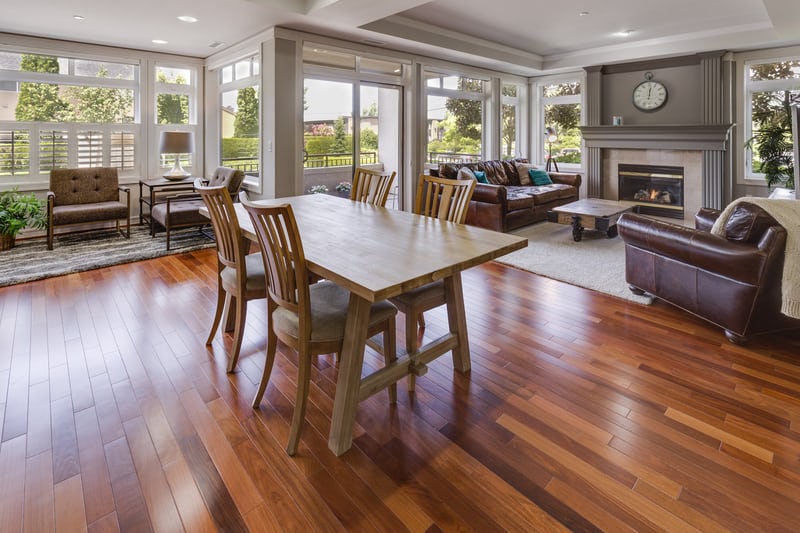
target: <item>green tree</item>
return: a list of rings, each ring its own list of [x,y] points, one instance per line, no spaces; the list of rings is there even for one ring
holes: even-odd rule
[[[239,90],[237,97],[237,112],[234,121],[234,137],[258,137],[259,131],[258,108],[259,110],[258,97],[254,87],[247,87]]]
[[[559,132],[575,129],[579,126],[580,120],[580,107],[576,104],[568,104],[566,105],[549,105],[545,106],[545,126],[552,126]],[[558,96],[575,95],[580,94],[580,86],[579,82],[568,82],[566,83],[556,84],[545,87],[543,95],[549,97]]]
[[[60,97],[58,84],[24,82],[20,84],[19,98],[15,111],[15,117],[17,121],[60,121],[67,112],[70,105]],[[59,73],[59,68],[57,57],[24,54],[21,60],[20,70],[28,72]]]
[[[103,123],[129,123],[133,121],[133,90],[102,87],[82,86],[77,87],[73,86],[65,89],[65,94],[72,105],[68,120],[78,122]],[[107,77],[108,71],[102,68],[98,73],[98,77]]]
[[[455,124],[458,136],[476,140],[481,140],[482,110],[482,102],[479,100],[448,98],[446,104],[446,108],[455,118]],[[462,91],[475,92],[481,92],[482,88],[482,81],[463,77],[459,77],[457,88]]]
[[[360,132],[360,147],[362,152],[367,151],[377,151],[378,147],[378,136],[376,132],[370,129],[366,128]]]
[[[172,94],[166,94],[162,93],[157,95],[157,124],[188,124],[189,120],[189,100],[188,95]],[[186,80],[180,74],[174,79],[168,79],[164,72],[158,72],[157,81],[161,83],[165,83],[186,84]]]
[[[794,186],[793,180],[794,166],[791,120],[791,106],[800,102],[800,91],[784,90],[754,92],[751,103],[753,136],[746,145],[757,155],[757,171],[764,173],[768,186],[779,185]],[[795,70],[800,68],[800,61],[786,61],[777,63],[759,64],[750,67],[750,75],[752,80],[790,79],[795,77]]]
[[[334,141],[331,147],[332,152],[337,153],[349,153],[352,151],[350,146],[347,141],[347,137],[345,125],[344,117],[338,117],[334,124]]]
[[[516,140],[516,105],[502,104],[502,144],[505,149],[504,157],[509,158],[513,155],[513,151]],[[517,87],[513,85],[503,85],[501,90],[503,96],[517,97]]]
[[[371,106],[363,109],[361,115],[363,117],[377,117],[378,115],[377,104],[376,102],[372,102]]]

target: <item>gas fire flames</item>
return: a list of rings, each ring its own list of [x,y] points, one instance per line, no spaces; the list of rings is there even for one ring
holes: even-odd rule
[[[644,201],[661,204],[673,204],[673,199],[672,194],[666,190],[649,189],[651,190],[639,189],[634,195],[634,200],[639,201]]]

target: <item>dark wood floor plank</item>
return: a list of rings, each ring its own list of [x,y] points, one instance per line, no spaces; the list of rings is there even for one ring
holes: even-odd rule
[[[24,490],[25,498],[23,522],[23,533],[38,533],[55,531],[55,508],[53,486],[52,456],[48,450],[35,456],[29,457],[26,462],[25,473],[25,486]]]
[[[0,485],[0,531],[20,531],[23,523],[24,500],[24,488],[23,484],[26,476],[26,463],[25,456],[26,440],[25,435],[0,443],[0,470],[3,481]]]
[[[106,461],[102,438],[95,408],[89,408],[75,414],[75,423],[78,445],[85,512],[87,522],[91,523],[115,511],[114,500],[108,468]]]
[[[54,487],[55,517],[55,523],[56,531],[81,531],[85,530],[87,522],[85,511],[83,496],[83,491],[80,474],[57,483]]]

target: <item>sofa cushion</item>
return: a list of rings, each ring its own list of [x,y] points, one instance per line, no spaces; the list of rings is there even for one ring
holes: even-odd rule
[[[109,201],[105,202],[98,202],[90,204],[82,203],[71,205],[66,205],[54,206],[52,215],[53,215],[53,225],[66,225],[98,221],[124,219],[128,218],[128,208],[127,204],[117,201]]]
[[[535,205],[535,198],[531,187],[525,186],[508,186],[506,198],[508,211],[512,211],[520,209],[531,208]]]
[[[519,185],[528,185],[532,184],[529,173],[531,169],[537,169],[536,165],[531,164],[529,163],[519,162],[515,164],[519,178]]]
[[[539,169],[529,169],[529,176],[534,185],[539,186],[548,185],[553,183],[549,175],[546,171]]]
[[[775,225],[779,225],[776,220],[760,207],[753,204],[743,202],[736,206],[725,224],[725,236],[727,240],[753,244],[758,243],[766,230],[770,227]]]
[[[472,173],[477,181],[477,182],[487,184],[489,183],[485,171],[483,171],[477,170]]]
[[[465,179],[477,180],[475,175],[469,167],[465,166],[458,170],[456,178],[460,180]]]

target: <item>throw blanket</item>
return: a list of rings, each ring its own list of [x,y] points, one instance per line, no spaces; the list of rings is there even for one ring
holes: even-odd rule
[[[760,207],[768,213],[786,229],[787,235],[782,282],[782,302],[781,313],[787,316],[800,319],[800,201],[787,199],[774,199],[747,197],[743,197],[735,200],[725,208],[711,229],[711,233],[725,237],[724,227],[735,206],[740,203],[749,203]]]

